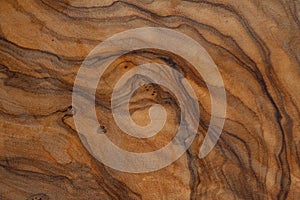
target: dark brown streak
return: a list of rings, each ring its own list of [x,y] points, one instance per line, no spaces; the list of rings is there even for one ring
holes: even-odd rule
[[[17,54],[18,52],[23,51],[27,51],[34,54],[39,53],[43,54],[41,55],[37,55],[36,57],[44,57],[46,56],[41,56],[44,54],[47,56],[50,56],[52,59],[57,60],[64,63],[71,63],[76,64],[80,63],[85,59],[83,58],[67,57],[63,56],[50,52],[43,50],[36,49],[32,49],[25,47],[20,46],[10,41],[5,38],[6,37],[0,36],[0,40],[1,46],[2,48],[10,45],[14,47],[10,48],[5,48],[7,52],[13,52]],[[18,50],[14,51],[8,49],[14,49],[15,48]],[[20,55],[18,56],[22,56],[24,55]]]
[[[65,94],[65,92],[71,92],[72,90],[72,85],[66,82],[62,82],[60,79],[47,77],[43,78],[39,78],[33,77],[33,76],[15,72],[10,71],[6,66],[0,64],[0,69],[4,70],[5,74],[9,77],[5,79],[4,84],[6,86],[8,86],[23,90],[27,92],[33,93],[36,94],[50,94],[54,95]],[[40,86],[40,84],[45,82],[50,83],[55,88],[44,87]]]
[[[281,185],[282,191],[281,189],[277,196],[280,199],[285,199],[288,194],[291,181],[289,165],[286,156],[287,151],[286,146],[285,132],[282,124],[281,123],[282,116],[280,110],[283,110],[284,115],[289,119],[289,117],[284,109],[279,109],[272,96],[269,92],[265,83],[262,78],[262,85],[267,95],[275,109],[276,113],[275,116],[279,125],[282,137],[282,146],[279,155],[279,162],[282,169]],[[254,41],[258,44],[260,48],[259,48],[267,67],[266,69],[267,71],[272,70],[272,66],[270,58],[270,52],[265,43],[249,25],[248,21],[234,9],[232,7],[217,3],[213,3],[205,1],[201,1],[200,3],[204,3],[210,5],[224,9],[234,14],[247,31],[252,37]],[[279,88],[275,81],[269,81],[273,85],[273,89],[276,91],[277,97],[281,99],[281,96],[276,88]],[[267,73],[266,76],[271,80],[273,79]],[[188,0],[194,2],[196,1]]]
[[[92,44],[97,44],[100,42],[99,40],[84,38],[73,37],[67,36],[60,34],[55,31],[51,29],[46,25],[46,20],[45,22],[36,17],[35,15],[30,12],[29,12],[22,7],[18,2],[19,1],[15,0],[13,4],[12,2],[11,4],[16,10],[20,10],[23,13],[29,17],[34,24],[39,24],[40,28],[41,31],[47,33],[48,35],[47,31],[52,35],[54,35],[56,39],[63,40],[61,39],[72,42],[77,41],[79,40],[81,43]]]
[[[7,117],[14,117],[19,119],[23,119],[26,118],[24,119],[28,118],[27,119],[31,118],[36,120],[38,119],[42,119],[56,114],[61,113],[69,112],[70,109],[72,109],[72,106],[68,106],[67,108],[61,109],[48,114],[42,115],[33,114],[29,115],[26,113],[15,115],[17,114],[11,114],[4,111],[0,110],[1,115],[3,115]]]

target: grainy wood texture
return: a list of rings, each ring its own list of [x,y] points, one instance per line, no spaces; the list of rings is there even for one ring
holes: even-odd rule
[[[0,199],[179,199],[300,199],[300,64],[300,25],[299,16],[300,4],[298,0],[242,0],[173,1],[139,0],[118,1],[40,0],[1,0],[0,5],[0,178]],[[171,165],[158,171],[144,174],[129,174],[110,169],[92,157],[82,144],[74,126],[72,110],[72,88],[78,70],[85,57],[99,43],[114,34],[126,30],[144,26],[166,27],[185,33],[197,41],[207,50],[218,67],[224,80],[227,96],[227,112],[225,125],[220,139],[216,147],[203,159],[197,158],[203,137],[197,137],[187,152],[178,160]],[[109,108],[112,88],[104,82],[113,84],[128,70],[136,66],[150,61],[169,65],[180,71],[190,81],[198,96],[201,115],[198,136],[205,136],[210,117],[210,101],[208,91],[202,79],[185,60],[167,52],[148,49],[127,54],[116,60],[108,70],[99,84],[103,84],[97,93],[96,108],[101,127],[114,143],[127,150],[138,152],[157,149],[168,143],[172,137],[178,124],[178,106],[174,97],[164,88],[157,85],[149,84],[138,89],[131,99],[131,114],[136,123],[143,125],[149,123],[148,108],[154,103],[163,104],[169,114],[165,128],[154,139],[144,140],[135,139],[122,133],[115,124]]]

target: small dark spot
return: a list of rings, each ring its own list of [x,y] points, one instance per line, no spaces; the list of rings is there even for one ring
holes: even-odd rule
[[[38,194],[31,195],[30,197],[25,200],[49,200],[50,199],[48,195],[42,193],[38,193]]]
[[[150,94],[153,96],[154,96],[154,93]]]
[[[99,127],[99,131],[98,129],[99,133],[106,133],[107,131],[105,126],[101,125]]]
[[[73,109],[73,106],[71,105],[67,107],[67,111],[69,111]]]
[[[67,109],[73,112],[71,113],[74,115],[76,115],[76,111],[75,107],[71,106]]]
[[[127,65],[123,67],[126,69],[129,67]]]
[[[54,40],[55,39],[52,39],[52,43]]]

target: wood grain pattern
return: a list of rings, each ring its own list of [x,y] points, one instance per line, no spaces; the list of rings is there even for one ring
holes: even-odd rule
[[[57,1],[43,0],[2,0],[0,4],[0,156],[0,199],[180,199],[300,199],[300,31],[300,4],[298,0],[251,0],[247,1],[227,0],[175,0],[167,1],[159,0],[97,1],[61,0]],[[142,140],[135,139],[124,134],[115,125],[109,108],[112,86],[125,72],[136,66],[150,61],[165,64],[175,68],[185,75],[198,94],[201,118],[197,137],[185,155],[171,165],[158,171],[144,174],[129,174],[110,169],[92,157],[82,144],[75,129],[72,115],[72,88],[78,70],[85,57],[97,44],[114,34],[126,30],[144,26],[165,27],[185,33],[201,44],[209,53],[217,65],[223,77],[227,94],[227,113],[225,126],[218,144],[208,156],[200,160],[197,155],[210,120],[210,103],[208,91],[202,79],[185,60],[167,52],[151,49],[132,52],[117,59],[107,71],[99,83],[102,87],[97,92],[96,108],[101,127],[112,141],[125,149],[138,152],[150,151],[161,147],[170,141],[178,124],[178,106],[176,100],[168,90],[157,85],[149,84],[138,89],[131,100],[131,114],[136,123],[144,125],[149,122],[148,109],[154,102],[164,106],[168,112],[168,119],[165,128],[154,139]]]

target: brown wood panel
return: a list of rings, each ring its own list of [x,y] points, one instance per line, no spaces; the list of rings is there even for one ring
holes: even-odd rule
[[[300,4],[298,0],[207,0],[203,1],[191,0],[153,0],[99,1],[60,0],[56,1],[44,0],[0,0],[0,199],[147,199],[182,199],[300,199],[300,42]],[[198,97],[201,116],[197,135],[192,145],[182,157],[172,164],[158,171],[139,174],[126,173],[109,168],[93,157],[83,145],[74,126],[72,100],[73,85],[80,66],[90,51],[102,41],[119,32],[139,27],[164,27],[184,33],[195,40],[204,47],[218,67],[223,79],[227,96],[227,107],[226,120],[220,139],[212,151],[205,158],[199,159],[198,153],[210,121],[210,96],[203,79],[185,59],[168,52],[149,49],[129,53],[115,60],[105,73],[96,94],[96,109],[98,118],[106,135],[116,144],[129,151],[145,152],[160,148],[168,143],[173,136],[178,126],[180,113],[177,100],[168,89],[154,84],[148,84],[138,89],[131,98],[130,110],[134,121],[142,126],[149,122],[148,110],[151,105],[158,103],[164,106],[168,114],[166,125],[154,139],[137,139],[124,134],[115,123],[110,110],[110,99],[113,85],[124,73],[140,64],[151,62],[161,63],[175,68],[189,80]]]

